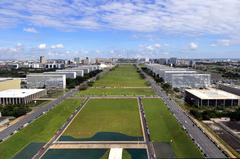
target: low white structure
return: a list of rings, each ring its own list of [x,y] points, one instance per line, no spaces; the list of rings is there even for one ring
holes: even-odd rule
[[[122,153],[123,149],[121,148],[111,148],[110,151],[108,159],[122,159]]]
[[[209,89],[186,89],[185,92],[185,101],[190,104],[193,104],[197,106],[234,106],[239,105],[240,97],[231,93],[229,93],[225,91],[212,88],[207,88]]]
[[[44,89],[7,89],[9,90],[0,91],[0,104],[6,105],[9,104],[26,104],[32,101],[37,98],[39,98],[47,94],[46,90]]]
[[[66,75],[45,74],[41,73],[37,73],[35,74],[31,74],[27,75],[27,88],[33,89],[38,88],[55,89],[65,89],[66,87]]]

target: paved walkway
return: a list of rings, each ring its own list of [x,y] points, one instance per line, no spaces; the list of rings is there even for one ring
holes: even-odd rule
[[[34,100],[42,101],[49,100],[53,100],[51,101],[58,99],[56,98],[38,98]]]
[[[77,99],[85,97],[88,97],[92,99],[129,99],[134,98],[134,99],[140,96],[114,96],[115,95],[109,96],[111,95],[105,96],[91,96],[87,95],[85,96],[77,96],[67,98],[69,99]],[[157,98],[160,99],[160,97],[158,96],[141,96],[143,98],[151,98],[149,99],[153,98]]]
[[[96,149],[94,148],[101,149],[105,149],[116,148],[133,149],[144,149],[146,148],[146,144],[141,143],[137,144],[117,143],[102,143],[96,144],[98,143],[92,144],[93,143],[88,144],[84,143],[54,143],[48,148],[53,149]]]

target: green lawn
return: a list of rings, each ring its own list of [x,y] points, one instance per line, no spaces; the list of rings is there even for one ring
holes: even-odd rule
[[[111,150],[107,150],[105,153],[100,159],[108,159],[110,151]]]
[[[72,100],[66,100],[44,115],[19,132],[14,135],[2,143],[0,145],[0,154],[1,154],[0,158],[3,159],[8,159],[12,157],[18,152],[20,151],[29,144],[33,142],[48,142],[54,134],[63,124],[74,110],[80,105],[81,101],[80,99],[74,99],[76,100],[70,99]]]
[[[145,87],[146,85],[146,83],[144,79],[142,79],[134,66],[129,64],[121,64],[123,65],[118,65],[118,67],[111,71],[107,73],[101,78],[94,83],[94,86],[97,87],[101,87],[105,86],[110,87]]]
[[[84,96],[88,95],[95,96],[93,95],[102,96],[112,96],[116,95],[137,96],[141,95],[150,96],[154,95],[154,93],[152,89],[150,88],[89,88],[89,89],[81,91],[76,95],[79,96]]]
[[[196,146],[192,141],[187,135],[178,123],[175,118],[169,111],[162,101],[158,99],[144,99],[143,102],[147,120],[150,129],[151,139],[152,141],[163,142],[169,142],[171,145],[176,156],[176,157],[181,158],[200,158],[204,157],[202,155]]]
[[[129,154],[127,150],[123,150],[122,157],[122,159],[131,159],[132,158],[130,154]]]
[[[71,136],[77,138],[85,138],[94,136],[98,132],[116,132],[131,136],[142,136],[141,125],[140,120],[137,103],[137,99],[91,99],[83,109],[74,120],[64,133],[63,136]]]

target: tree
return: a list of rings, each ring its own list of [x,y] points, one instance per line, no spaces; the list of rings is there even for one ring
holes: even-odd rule
[[[173,88],[173,89],[175,92],[179,92],[181,91],[177,88]]]
[[[163,89],[168,92],[169,91],[171,90],[171,85],[167,83],[163,83],[162,86]]]
[[[29,106],[22,104],[20,105],[12,105],[0,106],[0,110],[3,116],[11,116],[18,117],[24,115],[32,110],[29,107]]]

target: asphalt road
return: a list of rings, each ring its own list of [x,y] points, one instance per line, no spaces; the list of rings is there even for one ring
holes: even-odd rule
[[[31,122],[39,117],[45,113],[43,112],[46,112],[53,108],[57,105],[63,101],[67,98],[72,96],[79,91],[78,90],[79,87],[75,87],[77,88],[72,89],[60,97],[59,97],[55,100],[54,100],[47,104],[41,107],[40,107],[33,112],[29,114],[28,114],[21,120],[12,125],[0,132],[0,141],[2,141],[7,138],[11,136],[15,132],[21,130],[26,124],[31,123]],[[105,72],[107,71],[103,71],[94,77],[91,78],[81,84],[81,85],[85,84],[89,81],[94,80],[96,80],[96,77]]]
[[[207,158],[226,158],[226,155],[214,144],[200,128],[196,126],[194,122],[188,117],[188,114],[183,111],[175,102],[170,99],[164,91],[163,92],[161,88],[153,79],[153,78],[148,75],[144,72],[142,70],[142,72],[145,76],[147,81],[149,81],[156,94],[160,96],[169,109],[174,115],[180,124],[184,127],[188,134],[197,145]]]
[[[154,151],[152,148],[150,140],[150,133],[147,123],[145,116],[146,116],[144,110],[144,108],[142,102],[141,97],[138,97],[138,103],[139,107],[142,120],[144,135],[145,135],[144,139],[145,137],[146,146],[147,144],[148,153],[148,157],[149,159],[153,159],[155,158]]]

